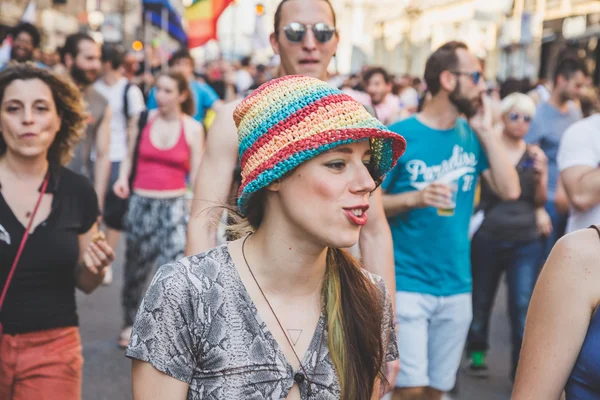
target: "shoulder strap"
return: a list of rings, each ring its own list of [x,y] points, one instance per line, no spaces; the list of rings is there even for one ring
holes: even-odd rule
[[[0,295],[0,309],[1,311],[9,287],[13,277],[17,265],[20,259],[22,254],[30,232],[32,224],[40,205],[41,201],[43,197],[46,192],[49,182],[50,176],[50,172],[47,172],[34,209],[31,215],[24,233],[16,255],[8,275],[3,289]],[[0,322],[0,338],[2,335],[2,326]]]
[[[374,117],[377,118],[377,114],[375,108],[373,106],[367,105],[363,105],[363,106],[367,111],[370,114]]]
[[[137,170],[137,164],[139,156],[139,148],[142,136],[143,131],[148,121],[149,110],[145,110],[139,115],[138,126],[138,133],[135,144],[133,155],[131,170],[130,179],[129,177],[130,186],[131,188],[134,181]]]
[[[141,133],[145,127],[148,122],[149,112],[148,110],[143,110],[145,111],[141,112],[138,120],[138,129],[139,133],[136,142],[136,147],[138,147],[140,141]]]
[[[129,88],[133,85],[128,81],[126,84],[123,95],[123,111],[125,118],[126,124],[127,126],[127,122],[129,119],[129,105],[128,96]]]
[[[591,225],[589,228],[594,229],[598,234],[600,238],[600,228],[596,225]]]

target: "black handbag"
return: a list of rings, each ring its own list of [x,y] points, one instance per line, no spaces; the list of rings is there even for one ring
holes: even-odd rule
[[[129,199],[123,199],[116,195],[111,187],[108,191],[105,202],[104,221],[107,226],[113,229],[121,231],[125,229],[125,218],[128,208]],[[134,149],[130,175],[129,180],[130,191],[131,190],[136,173],[140,142],[143,130],[148,120],[148,110],[141,112],[138,122],[138,133]]]

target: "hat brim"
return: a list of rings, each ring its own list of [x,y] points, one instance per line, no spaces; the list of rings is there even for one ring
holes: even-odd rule
[[[373,179],[380,182],[384,177],[394,166],[406,149],[406,141],[401,135],[387,130],[376,128],[345,128],[325,131],[302,140],[291,143],[281,149],[247,176],[243,178],[243,183],[239,190],[238,197],[238,206],[240,211],[244,216],[247,212],[247,207],[252,195],[279,179],[303,163],[325,152],[341,145],[369,140],[373,152],[371,160]]]

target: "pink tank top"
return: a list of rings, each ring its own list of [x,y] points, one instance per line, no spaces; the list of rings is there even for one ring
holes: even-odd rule
[[[139,151],[137,169],[133,185],[134,189],[156,190],[161,191],[186,189],[186,176],[190,170],[190,159],[191,153],[185,137],[183,119],[181,122],[181,129],[178,142],[172,148],[165,150],[156,148],[152,143],[150,137],[150,130],[156,117],[146,125],[142,131],[139,146]]]

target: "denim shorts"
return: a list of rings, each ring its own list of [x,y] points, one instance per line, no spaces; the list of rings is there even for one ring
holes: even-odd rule
[[[396,310],[398,318],[398,344],[401,368],[396,381],[396,387],[430,387],[444,392],[449,391],[453,388],[456,378],[472,317],[472,304],[471,293],[460,294],[446,297],[441,297],[425,294],[406,292],[396,292]]]

